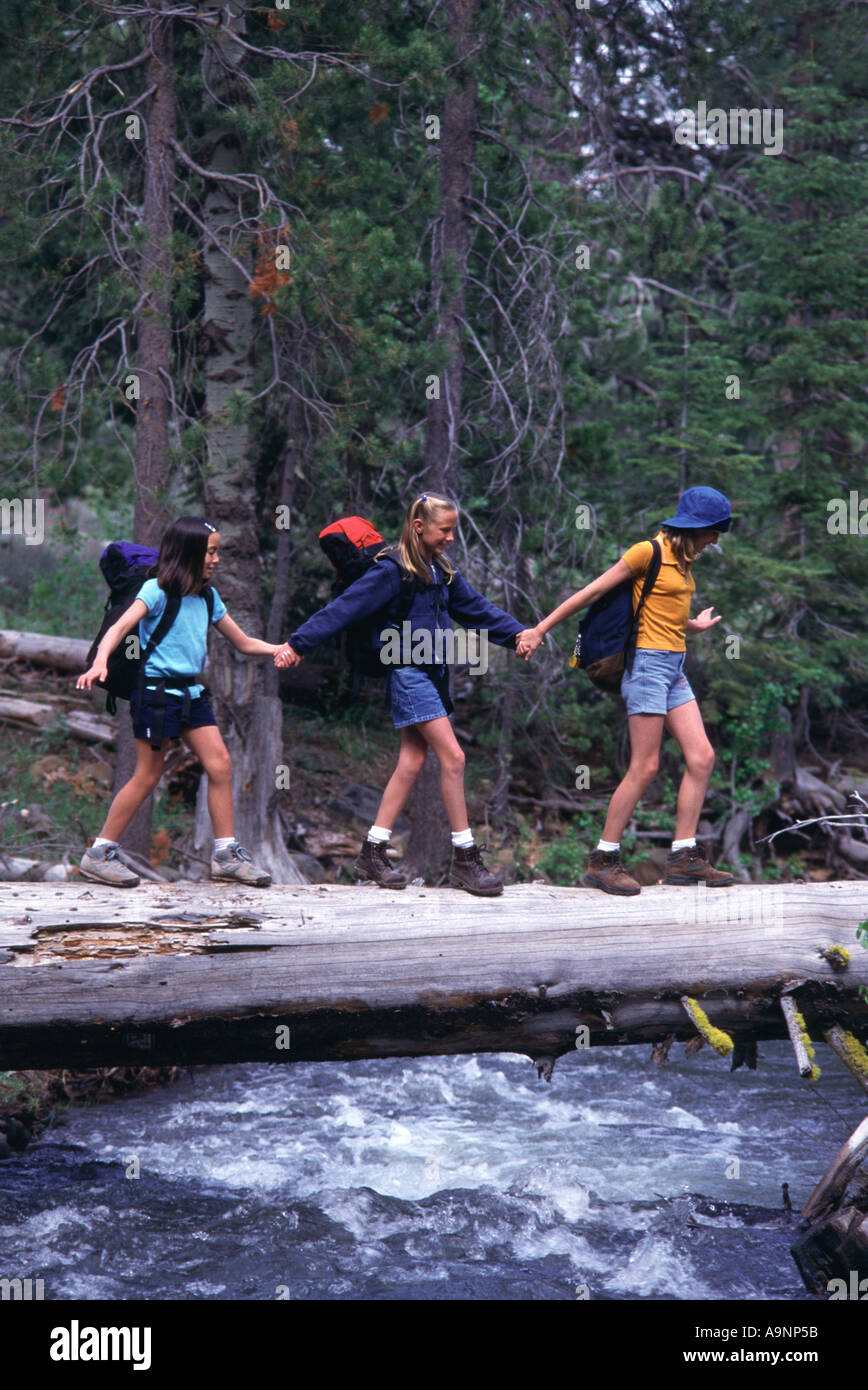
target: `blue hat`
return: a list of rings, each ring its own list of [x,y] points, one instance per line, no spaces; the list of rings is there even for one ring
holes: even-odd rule
[[[731,528],[731,509],[729,501],[721,492],[711,487],[697,486],[688,489],[681,495],[675,515],[664,520],[662,524],[681,529],[715,529],[726,532]]]

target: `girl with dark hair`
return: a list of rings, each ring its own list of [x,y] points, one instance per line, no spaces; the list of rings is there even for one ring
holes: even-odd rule
[[[452,638],[453,618],[469,629],[481,630],[498,645],[510,646],[528,632],[521,623],[489,602],[468,584],[444,552],[453,539],[459,510],[454,502],[431,493],[418,495],[407,509],[399,545],[381,552],[369,570],[338,597],[297,629],[275,659],[277,667],[292,667],[323,641],[371,616],[380,615],[375,638],[386,671],[393,724],[402,734],[397,765],[386,787],[376,817],[355,864],[356,881],[371,881],[390,889],[404,889],[408,878],[389,864],[385,853],[396,818],[405,804],[431,747],[440,763],[442,798],[452,832],[453,853],[450,884],[480,896],[496,896],[504,890],[501,879],[487,870],[470,829],[464,793],[464,756],[448,717],[453,708],[449,695],[448,662],[437,659],[444,649],[456,650],[444,637]],[[402,574],[414,576],[416,587],[406,623],[412,635],[412,643],[405,643],[401,664],[387,666],[387,625],[401,593]]]
[[[663,522],[656,539],[663,550],[659,573],[641,611],[632,669],[625,672],[619,687],[627,708],[631,753],[629,769],[612,796],[601,840],[591,855],[581,883],[617,895],[638,895],[641,886],[628,874],[620,859],[620,839],[642,794],[657,774],[663,727],[677,739],[687,763],[677,798],[675,835],[667,862],[664,883],[684,885],[705,882],[708,887],[730,886],[734,876],[710,866],[697,847],[695,835],[715,755],[706,734],[696,698],[684,674],[685,634],[705,632],[721,620],[710,607],[691,620],[688,612],[695,585],[690,566],[706,546],[717,543],[720,533],[730,529],[731,516],[728,498],[712,487],[694,487],[683,492],[675,515]],[[632,545],[616,564],[561,604],[519,645],[519,655],[534,652],[549,629],[592,603],[620,583],[633,579],[633,606],[636,610],[654,547],[648,540]]]
[[[210,579],[219,560],[220,532],[199,517],[183,516],[168,527],[161,541],[157,562],[135,599],[103,637],[91,667],[77,679],[76,688],[89,690],[95,680],[106,680],[108,656],[137,626],[140,650],[144,654],[171,597],[180,600],[177,616],[146,662],[142,681],[129,701],[138,758],[133,775],[115,796],[102,830],[82,858],[80,868],[85,878],[121,887],[135,886],[140,880],[118,856],[118,840],[159,781],[169,741],[180,737],[200,761],[208,777],[208,808],[215,834],[210,878],[256,886],[270,885],[270,875],[255,865],[251,856],[234,838],[231,761],[198,673],[205,662],[209,621],[239,651],[248,656],[274,655],[280,648],[247,635],[231,618]]]

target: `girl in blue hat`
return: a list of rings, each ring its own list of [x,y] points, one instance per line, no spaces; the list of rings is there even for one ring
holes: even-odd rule
[[[700,553],[731,526],[731,510],[727,497],[712,487],[693,487],[682,493],[675,515],[664,520],[656,538],[661,548],[661,569],[642,607],[632,669],[624,673],[620,689],[627,706],[631,753],[629,769],[611,798],[601,839],[591,855],[582,883],[616,895],[638,895],[641,886],[625,870],[620,857],[620,839],[642,795],[657,773],[664,726],[678,741],[687,763],[677,797],[675,837],[667,861],[665,884],[692,884],[703,880],[708,887],[729,886],[734,877],[709,865],[696,845],[696,831],[714,759],[696,698],[683,671],[686,634],[703,633],[720,621],[710,607],[691,620],[688,612],[695,585],[690,567]],[[617,563],[559,606],[519,641],[519,655],[534,651],[550,628],[594,602],[617,585],[632,579],[634,612],[638,604],[653,550],[651,541],[642,541],[630,547]]]

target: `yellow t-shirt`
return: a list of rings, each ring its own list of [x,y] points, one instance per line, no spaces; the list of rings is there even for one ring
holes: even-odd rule
[[[668,539],[660,531],[656,537],[662,548],[661,566],[657,580],[643,607],[639,624],[637,648],[656,649],[682,652],[686,650],[685,636],[690,613],[690,601],[696,586],[688,563],[686,578],[679,570]],[[633,602],[634,612],[639,602],[646,572],[653,553],[651,541],[642,541],[630,547],[622,557],[635,576],[633,586]]]

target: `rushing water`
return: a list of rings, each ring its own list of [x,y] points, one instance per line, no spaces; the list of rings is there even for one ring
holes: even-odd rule
[[[816,1089],[799,1080],[788,1043],[760,1044],[759,1070],[730,1073],[726,1062],[706,1051],[687,1059],[678,1045],[662,1070],[649,1062],[647,1047],[595,1049],[560,1060],[551,1085],[539,1080],[529,1060],[513,1055],[209,1068],[135,1098],[75,1111],[23,1156],[0,1164],[0,1275],[43,1278],[46,1299],[469,1299],[573,1299],[585,1291],[591,1299],[800,1299],[806,1296],[788,1249],[795,1231],[780,1207],[784,1180],[797,1209],[864,1110],[858,1089],[829,1048],[816,1048],[823,1075]]]

